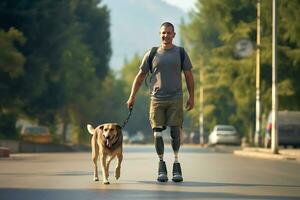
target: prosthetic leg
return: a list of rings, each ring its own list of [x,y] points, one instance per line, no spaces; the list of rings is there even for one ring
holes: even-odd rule
[[[175,159],[173,165],[173,176],[172,181],[177,182],[182,182],[183,180],[181,168],[180,164],[178,161],[178,154],[180,146],[180,139],[181,131],[181,127],[177,126],[171,126],[171,141],[172,147],[174,154]]]
[[[165,162],[163,161],[164,149],[164,144],[162,136],[162,131],[167,127],[155,127],[157,128],[153,128],[154,135],[154,139],[155,147],[158,157],[159,155],[160,162],[159,160],[158,172],[158,176],[157,180],[160,182],[166,182],[168,181],[167,170]]]

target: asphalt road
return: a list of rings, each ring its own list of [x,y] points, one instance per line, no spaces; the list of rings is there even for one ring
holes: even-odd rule
[[[78,200],[103,199],[107,200],[116,199],[126,200],[139,199],[157,199],[161,200],[168,199],[206,199],[210,200],[231,199],[260,200],[264,199],[279,200],[300,199],[300,163],[285,161],[277,161],[239,157],[229,153],[224,153],[210,149],[195,147],[182,147],[179,159],[181,161],[184,178],[184,183],[174,183],[170,181],[166,183],[156,183],[156,178],[158,161],[153,146],[126,146],[124,154],[124,159],[120,179],[116,181],[113,174],[115,163],[112,163],[110,171],[110,185],[104,185],[100,182],[93,182],[91,153],[52,153],[30,154],[13,154],[9,159],[0,159],[0,200],[50,200],[55,199]],[[173,157],[170,146],[166,146],[165,161],[166,159],[170,180]]]

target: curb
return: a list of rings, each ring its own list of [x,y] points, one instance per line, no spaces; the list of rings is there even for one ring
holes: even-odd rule
[[[53,144],[55,143],[43,144],[30,142],[14,140],[0,140],[0,148],[2,148],[1,152],[0,153],[0,157],[4,157],[5,155],[7,158],[7,149],[9,152],[9,154],[14,153],[32,153],[37,152],[35,153],[46,152],[74,152],[91,151],[89,145],[83,145],[85,144],[80,145],[64,144]]]
[[[234,151],[234,153],[235,155],[251,157],[261,158],[266,159],[283,160],[285,159],[282,155],[278,154],[273,154],[258,152],[245,151],[241,150],[238,150]]]
[[[10,155],[10,150],[8,148],[4,147],[0,147],[0,158],[8,158]]]
[[[281,160],[285,161],[289,160],[290,161],[295,161],[300,162],[300,151],[289,152],[285,150],[280,150],[278,154],[273,154],[270,149],[254,148],[246,148],[242,150],[236,150],[232,153],[234,153],[234,155],[249,157],[265,159],[277,160]]]

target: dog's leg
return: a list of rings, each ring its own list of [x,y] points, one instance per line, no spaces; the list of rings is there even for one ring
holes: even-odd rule
[[[119,179],[120,175],[121,165],[122,159],[123,161],[123,157],[122,153],[118,153],[117,156],[117,160],[118,160],[115,172],[115,178],[118,179]]]
[[[107,167],[106,162],[107,157],[103,155],[102,154],[100,158],[101,162],[103,177],[103,184],[109,184],[108,177],[108,171]]]
[[[94,181],[99,181],[98,172],[98,168],[97,164],[99,153],[99,147],[96,142],[94,137],[92,140],[92,158],[94,165]]]
[[[109,156],[107,162],[106,166],[107,170],[108,178],[109,176],[109,167],[112,160],[113,160],[115,156]]]
[[[93,157],[94,167],[94,181],[99,181],[98,172],[97,161],[97,157]]]

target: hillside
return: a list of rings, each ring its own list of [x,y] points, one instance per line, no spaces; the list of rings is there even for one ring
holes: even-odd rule
[[[175,31],[178,31],[175,42],[177,45],[179,42],[179,34],[178,27],[182,18],[186,17],[186,13],[178,8],[168,4],[161,0],[103,0],[101,5],[105,4],[110,11],[111,21],[111,36],[113,55],[112,54],[110,65],[112,69],[118,70],[123,64],[125,59],[131,59],[134,54],[142,55],[153,46],[158,45],[160,41],[158,33],[159,33],[159,28],[162,22],[169,21],[173,23],[175,27]]]

